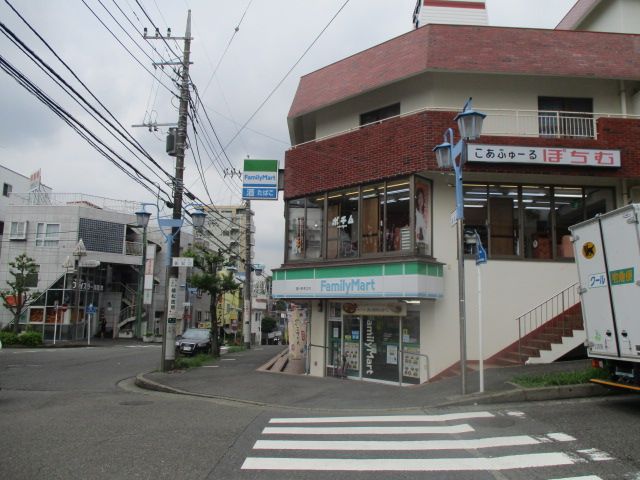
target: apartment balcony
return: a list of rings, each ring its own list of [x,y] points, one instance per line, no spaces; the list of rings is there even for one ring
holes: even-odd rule
[[[605,113],[557,111],[525,110],[482,109],[483,113],[487,114],[483,127],[483,135],[492,136],[504,136],[554,138],[574,138],[597,139],[597,123],[600,118],[619,118],[640,120],[640,116]]]

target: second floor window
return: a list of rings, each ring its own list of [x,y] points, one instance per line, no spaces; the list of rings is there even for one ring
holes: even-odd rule
[[[12,185],[5,183],[3,185],[3,196],[8,197],[9,197],[12,191]]]
[[[36,230],[36,246],[43,246],[47,247],[52,246],[58,246],[59,240],[60,228],[60,224],[54,223],[38,223]]]
[[[553,97],[538,97],[538,111],[539,133],[544,136],[557,137],[586,137],[590,138],[594,136],[593,100],[589,98]]]
[[[328,260],[391,254],[404,254],[432,255],[432,181],[416,176],[414,180],[407,178],[400,178],[383,182],[352,187],[348,189],[315,195],[311,197],[288,200],[287,205],[287,239],[286,260],[328,259]]]
[[[400,115],[400,102],[395,104],[391,105],[367,112],[360,115],[360,124],[361,126],[377,122],[389,118]]]

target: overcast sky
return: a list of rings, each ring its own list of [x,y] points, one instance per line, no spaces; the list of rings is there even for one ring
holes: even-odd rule
[[[345,2],[340,0],[9,0],[80,78],[166,170],[173,172],[174,158],[164,154],[165,127],[156,132],[129,126],[150,121],[166,123],[177,121],[177,102],[142,66],[154,72],[151,62],[109,15],[108,10],[155,62],[160,58],[151,45],[166,59],[172,55],[164,43],[157,41],[146,43],[135,30],[153,26],[141,10],[140,4],[163,34],[170,25],[173,36],[183,36],[188,8],[192,10],[192,56],[191,77],[199,91],[215,131],[214,135],[203,111],[199,111],[200,151],[209,193],[217,205],[240,203],[240,182],[222,178],[219,173],[224,167],[241,169],[244,157],[278,159],[283,167],[285,152],[290,145],[286,119],[300,76],[409,31],[415,0],[351,0],[273,94],[268,97]],[[26,175],[41,167],[44,183],[57,192],[79,192],[113,198],[150,202],[153,196],[116,168],[4,72],[0,71],[2,110],[0,118],[0,164]],[[490,25],[553,28],[573,4],[575,0],[486,0]],[[31,62],[4,36],[0,36],[1,55],[156,183],[159,178],[121,147]],[[256,228],[256,261],[275,269],[283,262],[283,202],[253,202]],[[0,2],[0,21],[71,83],[71,77],[4,2]],[[185,185],[201,198],[208,199],[194,162],[195,148],[190,149],[186,160]],[[220,151],[215,134],[225,147],[229,160],[206,154],[208,150]],[[137,62],[95,17],[88,5],[136,58]],[[156,70],[158,79],[172,89],[170,77]],[[177,44],[169,43],[174,51],[179,52]],[[207,146],[207,134],[213,146]],[[253,116],[246,128],[240,129]]]

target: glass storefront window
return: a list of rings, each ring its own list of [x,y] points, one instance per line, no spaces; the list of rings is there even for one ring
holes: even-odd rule
[[[547,259],[551,259],[553,255],[552,248],[551,223],[551,191],[550,187],[527,186],[522,186],[521,199],[523,210],[523,217],[525,256],[526,258]]]
[[[603,188],[594,187],[590,188],[585,188],[584,198],[585,208],[585,219],[593,218],[595,215],[607,212],[612,210],[615,208],[615,204],[613,190],[609,188]]]
[[[385,203],[385,191],[384,184],[362,187],[362,254],[379,253],[383,251],[383,244],[382,240],[383,236],[384,209]]]
[[[520,251],[519,226],[518,199],[518,187],[507,185],[490,185],[488,191],[489,225],[489,251],[491,255],[500,256],[510,256],[519,255]]]
[[[573,252],[568,227],[615,208],[614,189],[607,187],[584,187],[529,185],[500,185],[464,184],[465,242],[465,254],[475,254],[474,230],[477,230],[484,245],[488,247],[489,255],[497,257],[501,256],[540,259],[573,259]]]
[[[288,214],[287,237],[287,259],[294,260],[304,258],[305,232],[305,199],[297,199],[288,201],[287,210]]]
[[[578,187],[554,187],[554,194],[555,231],[556,253],[557,258],[573,258],[573,247],[571,241],[571,236],[568,227],[582,221],[584,216],[584,205],[582,188]]]
[[[432,237],[431,204],[432,206],[431,183],[421,179],[416,179],[415,184],[415,228],[416,248],[419,254],[431,255]]]
[[[359,192],[357,188],[351,190],[347,190],[340,192],[332,193],[328,196],[327,211],[327,258],[348,258],[358,256],[358,225],[359,213],[358,209],[359,199]]]
[[[322,257],[322,238],[324,215],[324,196],[307,199],[306,213],[305,258],[317,259]]]
[[[387,243],[386,247],[387,251],[391,251],[410,250],[411,246],[410,219],[410,186],[408,180],[392,181],[387,186],[386,208],[387,206],[386,235]]]
[[[475,236],[475,232],[479,233],[481,241],[486,249],[488,245],[488,204],[487,185],[478,185],[471,184],[463,186],[465,238],[471,238]],[[475,238],[470,242],[465,242],[465,254],[476,254],[475,243]]]

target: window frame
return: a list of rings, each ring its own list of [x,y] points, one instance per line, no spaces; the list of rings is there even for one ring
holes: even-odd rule
[[[9,225],[9,240],[26,240],[27,238],[28,221],[11,221]],[[14,225],[23,225],[22,233],[14,233]]]
[[[3,196],[6,197],[10,197],[11,194],[13,189],[11,184],[4,182],[3,183]]]
[[[60,228],[61,224],[52,222],[39,222],[36,224],[35,239],[35,247],[56,247],[59,245],[60,237]],[[58,227],[55,237],[47,232],[48,227],[54,225]],[[43,230],[40,231],[41,225]]]
[[[508,182],[511,186],[517,189],[518,212],[517,210],[519,251],[516,255],[499,255],[491,254],[491,217],[492,213],[489,204],[491,186],[501,185],[501,182],[482,182],[471,181],[463,183],[463,186],[478,186],[482,185],[485,189],[487,201],[487,212],[485,221],[487,241],[483,246],[487,252],[489,259],[498,260],[537,261],[573,262],[574,258],[559,255],[559,251],[557,233],[556,190],[565,188],[580,189],[582,193],[580,206],[582,221],[587,220],[587,192],[591,189],[605,189],[611,193],[612,207],[610,211],[616,208],[616,190],[614,186],[574,185],[563,184],[521,183]],[[526,249],[523,244],[526,240],[524,220],[524,206],[522,192],[523,187],[529,187],[548,188],[550,205],[549,222],[550,241],[552,246],[550,258],[535,258],[526,256]],[[465,258],[475,258],[475,250],[472,243],[468,249],[465,243]],[[466,230],[468,225],[465,220],[464,227]]]
[[[433,179],[413,174],[375,181],[350,187],[337,189],[320,193],[307,195],[303,197],[287,199],[285,203],[285,257],[285,262],[290,264],[301,263],[330,262],[339,262],[354,259],[381,258],[403,256],[419,256],[427,258],[434,258],[432,246],[428,254],[417,251],[417,244],[415,236],[415,211],[416,179],[430,185],[429,214],[433,222]],[[338,256],[329,258],[329,230],[331,223],[329,216],[329,197],[334,194],[357,191],[358,196],[357,215],[357,253],[352,256]],[[308,257],[305,249],[301,257],[293,258],[291,254],[290,245],[291,216],[290,207],[291,202],[304,201],[304,215],[303,220],[306,228],[308,220],[308,204],[310,198],[317,203],[322,202],[322,216],[323,222],[321,236],[321,253],[319,257]],[[386,237],[387,233],[389,216],[387,205],[389,186],[401,181],[407,183],[408,192],[407,213],[410,244],[408,249],[401,249],[393,250],[388,248]],[[370,187],[378,188],[383,187],[384,206],[381,208],[382,224],[377,232],[382,235],[382,248],[375,252],[364,252],[364,236],[363,225],[364,221],[363,202],[363,191]],[[433,245],[434,229],[431,228],[429,242]],[[302,208],[298,206],[294,208]]]

